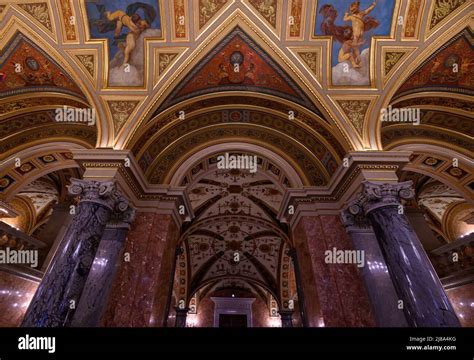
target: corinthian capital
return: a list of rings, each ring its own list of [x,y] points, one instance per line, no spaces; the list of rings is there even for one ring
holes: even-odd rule
[[[80,202],[90,202],[102,205],[112,210],[116,210],[123,213],[128,207],[128,201],[117,188],[114,181],[100,181],[76,179],[73,178],[68,188],[69,193],[73,196],[80,196]]]
[[[363,190],[353,202],[349,206],[348,210],[352,215],[356,215],[362,212],[366,214],[378,208],[389,206],[396,206],[400,205],[402,199],[406,200],[414,198],[414,192],[412,186],[412,181],[393,184],[382,184],[365,181],[363,184]]]

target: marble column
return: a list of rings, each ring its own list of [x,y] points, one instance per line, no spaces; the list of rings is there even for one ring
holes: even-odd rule
[[[165,313],[176,245],[179,238],[179,228],[173,216],[160,213],[138,212],[125,241],[124,251],[130,254],[130,261],[121,261],[119,269],[113,281],[111,294],[108,301],[107,308],[101,320],[101,325],[108,327],[146,327],[151,326],[164,327]]]
[[[186,327],[186,322],[187,314],[189,310],[189,308],[184,308],[182,309],[178,307],[175,307],[176,315],[175,323],[175,327],[179,328],[183,328]]]
[[[65,233],[72,217],[70,213],[70,203],[62,203],[60,204],[54,204],[52,212],[45,227],[40,232],[37,236],[38,239],[46,243],[50,249],[43,263],[41,270],[45,271],[48,267],[50,262],[58,248]]]
[[[368,220],[365,216],[355,216],[350,214],[348,210],[344,210],[341,214],[342,221],[353,243],[354,249],[364,251],[365,257],[365,265],[360,270],[364,282],[369,296],[377,325],[381,327],[406,327],[407,324],[403,310],[398,309],[398,297],[387,268],[385,261],[374,232]]]
[[[280,316],[282,324],[282,327],[286,328],[290,328],[293,327],[292,316],[293,316],[293,312],[291,311],[279,311]]]
[[[299,303],[299,307],[301,319],[303,327],[308,327],[308,321],[306,316],[305,305],[305,300],[304,293],[302,287],[302,281],[301,272],[298,260],[297,252],[295,248],[293,248],[288,251],[288,255],[292,260],[294,268],[295,274],[297,291]]]
[[[64,237],[61,251],[56,254],[52,262],[31,302],[21,326],[28,327],[52,327],[63,326],[68,323],[68,318],[72,315],[79,301],[100,241],[107,223],[114,211],[125,211],[128,207],[128,202],[121,195],[113,181],[101,181],[72,179],[68,191],[74,197],[80,197],[80,202],[76,209],[76,213]]]
[[[94,260],[78,305],[73,317],[71,324],[74,327],[92,327],[100,325],[100,321],[104,313],[111,290],[113,281],[122,260],[121,256],[123,252],[124,244],[127,235],[134,218],[135,212],[134,208],[130,207],[126,211],[119,213],[114,213],[111,218],[106,227],[102,237]]]
[[[367,216],[371,223],[378,240],[388,268],[399,297],[403,302],[403,307],[409,326],[421,327],[461,326],[442,286],[416,234],[405,215],[401,200],[413,198],[412,181],[395,184],[382,184],[364,181],[362,192],[349,208],[349,212],[356,216],[362,212]]]

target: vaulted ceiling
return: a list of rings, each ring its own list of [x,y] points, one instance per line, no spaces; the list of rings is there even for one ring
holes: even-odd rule
[[[327,185],[346,153],[351,150],[401,149],[426,144],[449,149],[466,158],[472,149],[473,41],[471,20],[473,5],[470,1],[381,0],[370,15],[375,19],[374,28],[364,34],[365,42],[360,48],[360,58],[344,61],[342,29],[351,30],[351,24],[341,19],[348,2],[336,0],[198,0],[93,1],[21,0],[0,5],[0,131],[1,135],[0,174],[2,198],[23,180],[13,167],[15,158],[35,157],[51,151],[60,153],[71,149],[102,147],[131,150],[150,183],[168,183],[175,167],[197,151],[210,145],[235,141],[257,144],[278,153],[299,172],[304,185]],[[381,123],[380,110],[389,106],[421,108],[421,125]],[[95,124],[58,122],[54,115],[62,107],[95,109]],[[361,7],[366,8],[372,1],[361,1]],[[137,26],[126,21],[134,16]]]

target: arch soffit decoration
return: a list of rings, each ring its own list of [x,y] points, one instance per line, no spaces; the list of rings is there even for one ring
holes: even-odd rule
[[[435,92],[424,89],[409,95],[405,95],[395,99],[395,95],[407,80],[425,63],[436,54],[442,50],[450,41],[464,31],[474,31],[472,23],[474,4],[467,2],[454,13],[449,16],[447,21],[442,22],[437,28],[436,33],[439,36],[434,36],[425,29],[420,36],[424,41],[424,46],[420,46],[409,54],[405,63],[410,63],[410,66],[401,66],[396,69],[390,79],[385,86],[383,91],[374,108],[368,123],[368,127],[371,132],[369,139],[371,146],[380,149],[385,149],[382,140],[382,123],[380,113],[382,109],[387,109],[389,105],[418,97],[424,97],[427,95],[446,98],[446,97],[460,99],[472,103],[472,96],[460,94],[457,92]],[[454,28],[459,29],[455,34],[452,30]],[[465,113],[461,112],[462,115],[468,115]],[[453,113],[459,113],[457,110]]]
[[[49,36],[42,36],[44,32],[40,25],[36,21],[32,21],[14,7],[9,6],[3,10],[0,20],[3,24],[0,33],[0,39],[3,46],[0,49],[1,53],[7,50],[6,46],[12,44],[16,37],[22,36],[33,44],[56,63],[65,71],[79,89],[84,97],[70,95],[63,93],[47,91],[33,94],[27,93],[6,97],[2,102],[3,105],[11,101],[19,101],[32,98],[38,98],[42,96],[53,99],[51,104],[36,107],[36,110],[53,109],[55,105],[65,105],[73,107],[90,107],[94,109],[96,114],[95,125],[97,133],[97,139],[96,146],[98,147],[111,141],[109,134],[111,127],[110,121],[103,111],[101,102],[96,95],[93,87],[81,73],[74,61],[70,61],[70,56],[66,53],[64,48],[60,47],[54,39]],[[17,112],[13,110],[12,115],[24,114],[27,110]]]

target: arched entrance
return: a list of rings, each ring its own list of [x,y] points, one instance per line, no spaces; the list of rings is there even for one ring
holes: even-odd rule
[[[171,184],[184,186],[189,197],[195,218],[183,227],[178,245],[179,250],[177,259],[168,317],[168,326],[175,324],[179,326],[241,326],[256,327],[279,326],[288,319],[286,325],[302,326],[305,311],[301,306],[303,294],[298,292],[297,279],[290,251],[293,247],[286,225],[277,220],[286,189],[290,187],[302,187],[303,181],[286,159],[261,146],[236,141],[211,146],[192,155],[177,168],[171,178]],[[226,156],[230,159],[245,156],[255,162],[255,169],[246,169],[229,163],[229,168],[220,168],[219,159]]]

